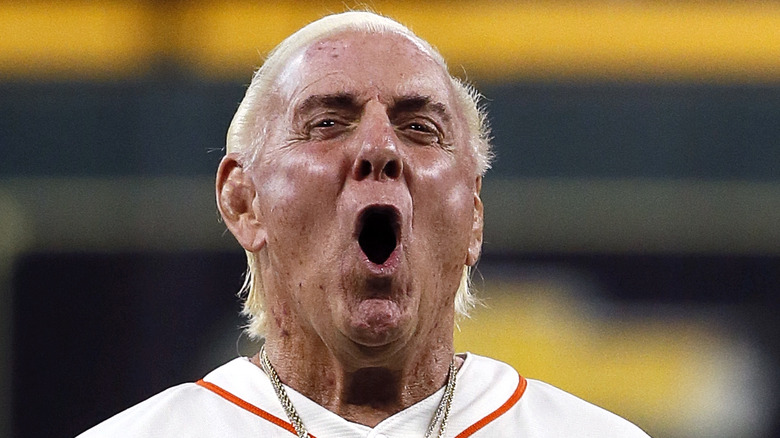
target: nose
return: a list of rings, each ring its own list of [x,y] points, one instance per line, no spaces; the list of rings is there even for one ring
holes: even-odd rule
[[[403,171],[403,163],[398,148],[398,139],[391,124],[383,110],[380,114],[375,113],[371,114],[367,111],[363,118],[357,139],[359,148],[353,164],[352,175],[356,180],[373,179],[378,181],[399,179]]]

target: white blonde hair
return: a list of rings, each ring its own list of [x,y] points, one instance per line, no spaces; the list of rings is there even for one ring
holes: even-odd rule
[[[442,67],[444,71],[448,71],[444,59],[430,44],[418,37],[409,29],[396,21],[371,12],[351,11],[324,17],[305,26],[287,38],[271,51],[265,62],[255,73],[243,99],[228,129],[226,149],[228,153],[237,153],[245,166],[251,166],[261,150],[266,137],[267,126],[266,109],[275,81],[288,62],[302,49],[329,36],[348,31],[398,34],[407,38]],[[480,95],[470,86],[450,75],[451,84],[458,104],[468,124],[469,141],[474,153],[478,175],[484,175],[488,168],[492,157],[488,126],[484,110],[479,103]],[[262,337],[265,331],[265,313],[261,281],[258,271],[258,262],[253,252],[247,251],[248,268],[240,294],[245,297],[243,312],[249,319],[246,332],[253,338]],[[470,267],[465,265],[454,303],[456,314],[461,317],[467,316],[477,301],[470,288]]]

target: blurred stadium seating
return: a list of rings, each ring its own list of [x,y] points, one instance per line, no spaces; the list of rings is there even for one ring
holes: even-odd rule
[[[494,130],[497,160],[483,185],[486,219],[484,255],[474,282],[486,302],[456,333],[458,348],[508,360],[526,377],[541,378],[632,419],[656,438],[721,437],[780,438],[776,371],[779,357],[780,263],[780,4],[775,2],[534,1],[512,2],[478,0],[449,2],[375,1],[370,6],[403,22],[442,50],[454,74],[469,78],[485,96]],[[343,2],[156,1],[6,1],[0,4],[0,300],[0,398],[0,437],[70,436],[165,387],[199,377],[226,359],[254,348],[241,338],[236,291],[241,283],[244,255],[220,223],[213,200],[213,178],[229,123],[252,72],[276,43],[308,21],[345,8]]]

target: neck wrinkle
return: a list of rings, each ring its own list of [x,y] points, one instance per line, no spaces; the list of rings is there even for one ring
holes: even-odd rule
[[[441,344],[426,348],[419,346],[405,349],[408,355],[395,355],[393,365],[398,367],[368,366],[348,371],[324,344],[308,345],[304,342],[294,342],[293,338],[299,340],[303,337],[286,336],[280,340],[270,334],[266,342],[266,351],[273,366],[283,383],[332,412],[351,422],[373,427],[385,419],[421,401],[445,386],[450,362],[453,358],[454,350],[450,341],[449,348]],[[259,356],[252,360],[259,365]],[[398,360],[405,356],[407,360]]]

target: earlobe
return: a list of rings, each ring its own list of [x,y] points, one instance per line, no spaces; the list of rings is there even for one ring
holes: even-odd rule
[[[474,211],[471,234],[466,262],[467,266],[473,266],[477,261],[481,252],[483,234],[484,216],[483,205],[480,196],[482,177],[478,176],[475,183],[474,202]]]
[[[266,244],[266,234],[254,207],[257,196],[256,190],[252,180],[234,154],[227,154],[220,163],[216,180],[216,194],[218,207],[224,222],[241,246],[248,251],[255,252],[261,249]]]

